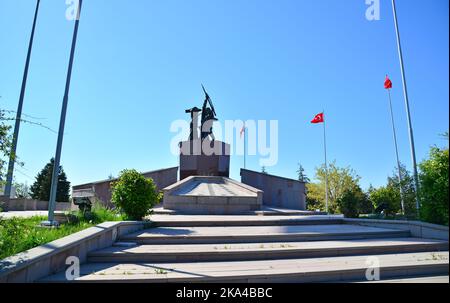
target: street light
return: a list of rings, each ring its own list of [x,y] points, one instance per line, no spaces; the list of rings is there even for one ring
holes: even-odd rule
[[[68,99],[72,69],[77,37],[80,16],[82,5],[82,0],[79,0],[76,17],[74,29],[71,49],[67,74],[65,90],[62,107],[60,121],[55,158],[52,176],[51,190],[50,193],[48,215],[48,220],[41,223],[42,225],[47,226],[57,226],[58,222],[54,218],[54,212],[56,204],[56,195],[58,183],[58,178],[60,165],[60,161],[63,138],[66,114],[67,110]]]

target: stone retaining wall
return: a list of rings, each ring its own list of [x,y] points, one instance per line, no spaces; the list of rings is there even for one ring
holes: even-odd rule
[[[32,199],[15,198],[11,199],[4,200],[0,202],[0,208],[4,211],[43,211],[48,210],[48,206],[49,202],[47,201],[41,201]],[[69,211],[77,208],[70,202],[57,202],[55,211]]]
[[[0,261],[0,283],[15,283],[34,282],[40,279],[64,270],[69,266],[66,263],[66,259],[71,256],[75,256],[79,258],[81,264],[86,262],[88,253],[92,251],[112,246],[118,237],[133,232],[143,229],[146,226],[144,222],[134,222],[106,222],[43,245],[31,249]]]

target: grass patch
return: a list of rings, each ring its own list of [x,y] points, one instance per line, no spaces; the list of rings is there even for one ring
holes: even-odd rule
[[[20,218],[0,219],[0,260],[13,255],[24,251],[50,242],[104,222],[109,221],[121,221],[125,218],[117,211],[108,209],[98,204],[93,206],[92,211],[88,213],[76,212],[71,213],[76,219],[66,224],[62,224],[57,228],[44,228],[40,227],[40,223],[48,218],[44,216],[37,216],[29,218]]]
[[[93,223],[83,222],[63,224],[58,228],[49,229],[39,227],[41,221],[46,220],[46,217],[36,216],[37,217],[25,218],[18,218],[4,219],[0,220],[0,259],[19,253],[37,246],[42,245],[92,226],[94,225]]]

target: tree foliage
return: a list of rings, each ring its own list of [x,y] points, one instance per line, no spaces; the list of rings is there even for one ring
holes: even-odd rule
[[[54,163],[53,157],[38,174],[35,181],[30,188],[30,192],[33,199],[44,201],[48,201],[50,198],[51,183]],[[58,183],[56,197],[56,201],[61,202],[69,202],[70,195],[70,182],[67,181],[67,177],[61,165],[60,167],[58,177]]]
[[[112,202],[126,214],[130,220],[140,220],[150,213],[151,208],[161,201],[162,196],[158,191],[152,179],[147,179],[137,171],[132,169],[133,170],[124,170],[120,173],[118,181],[112,183]]]
[[[298,163],[298,167],[297,171],[298,179],[299,181],[307,183],[311,181],[310,180],[308,176],[307,176],[303,167],[300,163]]]
[[[444,148],[432,147],[429,154],[429,158],[420,163],[420,188],[421,208],[420,215],[422,220],[433,223],[449,225],[449,148]]]
[[[337,199],[337,203],[338,211],[344,215],[349,218],[356,218],[362,213],[367,213],[367,209],[371,208],[366,195],[360,187],[357,186],[352,189],[346,189],[341,196]]]
[[[10,134],[11,126],[4,123],[4,111],[0,109],[0,181],[3,180],[3,179],[6,174],[6,165],[9,155],[11,144],[11,142],[12,138]]]
[[[356,194],[356,192],[361,191],[359,184],[360,177],[355,172],[352,168],[348,167],[341,168],[336,165],[334,160],[328,167],[328,202],[329,212],[334,213],[338,213],[339,211],[338,199],[341,198],[346,191],[352,192]],[[320,167],[316,168],[315,178],[319,181],[316,183],[307,183],[307,203],[309,209],[316,209],[325,210],[325,185],[326,175],[325,164]]]

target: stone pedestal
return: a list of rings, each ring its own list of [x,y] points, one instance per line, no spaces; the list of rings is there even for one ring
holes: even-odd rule
[[[216,176],[229,177],[230,157],[230,145],[221,141],[205,139],[202,142],[199,138],[194,140],[180,142],[180,181],[190,176]]]

